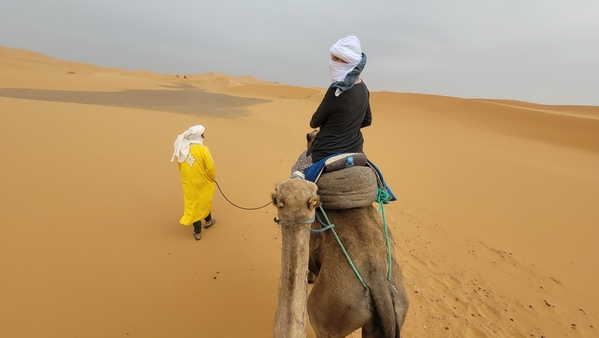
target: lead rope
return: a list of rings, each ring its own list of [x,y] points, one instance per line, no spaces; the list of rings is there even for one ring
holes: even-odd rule
[[[217,181],[215,180],[216,185],[218,188],[221,194],[227,202],[228,202],[232,205],[240,209],[247,210],[255,210],[263,208],[273,203],[272,202],[272,201],[265,204],[261,206],[257,207],[244,207],[237,205],[228,199],[226,195],[225,195]]]
[[[326,220],[326,225],[317,213],[316,216],[318,220],[325,228],[319,229],[311,229],[312,232],[319,233],[330,229],[333,233],[345,256],[360,282],[366,290],[368,287],[354,264],[345,248],[342,243],[334,228],[335,226],[331,224],[322,206],[318,207]]]

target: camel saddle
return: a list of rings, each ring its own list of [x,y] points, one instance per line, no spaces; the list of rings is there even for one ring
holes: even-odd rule
[[[318,192],[323,208],[328,209],[348,209],[368,206],[377,201],[378,191],[378,184],[377,175],[374,169],[368,165],[368,161],[365,154],[361,153],[351,153],[349,154],[343,154],[327,159],[324,165],[324,169],[316,181],[318,188]]]

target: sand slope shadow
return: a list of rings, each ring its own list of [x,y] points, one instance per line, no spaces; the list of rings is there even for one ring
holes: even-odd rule
[[[244,107],[269,102],[269,100],[238,97],[221,94],[209,93],[189,85],[181,85],[177,86],[165,86],[175,88],[177,90],[130,90],[114,92],[97,92],[16,88],[0,88],[0,96],[5,97],[56,102],[78,103],[85,104],[100,105],[180,113],[230,118],[245,116],[250,113]]]

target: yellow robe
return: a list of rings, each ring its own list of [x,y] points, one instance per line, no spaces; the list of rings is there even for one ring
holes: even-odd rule
[[[190,148],[190,152],[186,160],[182,163],[178,163],[181,175],[184,199],[184,214],[179,222],[184,225],[190,225],[197,221],[204,219],[211,211],[215,184],[216,174],[213,160],[208,147],[198,144],[193,144]]]

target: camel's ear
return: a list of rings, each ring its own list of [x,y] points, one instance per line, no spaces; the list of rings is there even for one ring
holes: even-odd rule
[[[272,193],[271,198],[272,196],[272,201],[273,205],[274,205],[279,208],[280,208],[284,206],[283,203],[277,201],[277,197],[276,193]]]
[[[321,204],[319,200],[319,196],[317,195],[316,195],[309,199],[308,203],[308,207],[312,209],[319,207]]]

